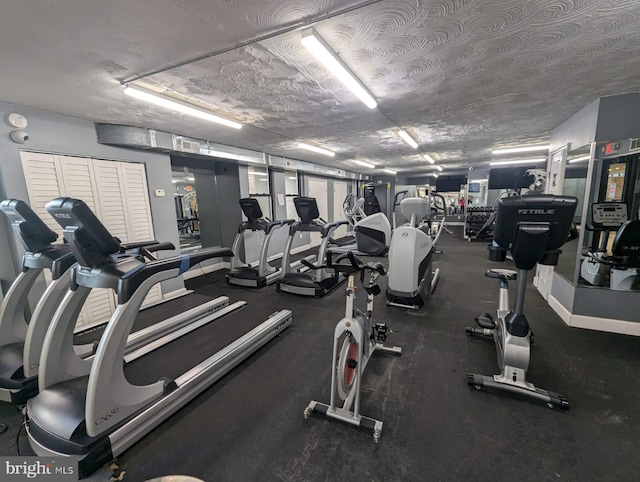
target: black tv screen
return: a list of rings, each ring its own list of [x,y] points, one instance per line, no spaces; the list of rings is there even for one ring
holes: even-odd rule
[[[459,192],[461,185],[466,185],[466,177],[462,176],[454,177],[445,177],[441,176],[436,179],[436,191],[440,193],[449,192]]]
[[[490,170],[488,188],[491,189],[516,189],[528,187],[534,182],[534,176],[526,174],[526,171],[533,168],[533,166],[528,166],[526,167],[494,168]]]

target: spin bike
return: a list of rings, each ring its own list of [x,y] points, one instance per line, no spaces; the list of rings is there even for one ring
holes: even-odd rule
[[[391,332],[384,323],[372,323],[373,303],[375,296],[381,292],[377,282],[378,277],[385,274],[385,270],[381,263],[364,263],[351,252],[341,255],[333,263],[329,251],[326,267],[349,276],[346,292],[346,316],[337,323],[334,333],[330,404],[311,401],[304,411],[304,416],[307,420],[314,411],[347,423],[372,430],[375,444],[380,440],[383,422],[360,414],[361,380],[368,361],[375,351],[379,350],[401,356],[402,348],[383,344]],[[354,276],[360,271],[360,281],[367,294],[367,307],[364,313],[354,307],[356,289]],[[314,269],[319,269],[324,267],[316,267],[303,260],[303,263]],[[365,274],[367,271],[371,274],[365,284]],[[337,398],[344,402],[340,408]],[[347,259],[350,264],[340,262]]]

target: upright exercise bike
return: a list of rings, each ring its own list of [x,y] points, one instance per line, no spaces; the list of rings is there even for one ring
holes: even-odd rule
[[[523,311],[528,272],[538,264],[557,266],[561,246],[567,241],[578,199],[571,196],[559,196],[540,194],[531,194],[526,196],[500,199],[497,210],[494,245],[490,245],[490,258],[495,261],[505,261],[507,251],[511,252],[518,271],[495,269],[488,270],[484,275],[499,280],[499,301],[496,321],[487,313],[476,318],[477,327],[466,327],[467,335],[477,334],[494,337],[500,373],[491,377],[475,374],[467,374],[468,384],[478,389],[486,387],[509,392],[546,403],[550,407],[569,408],[569,402],[563,395],[538,388],[525,379],[529,364],[532,333]],[[508,284],[509,280],[518,280],[514,309],[509,309]]]
[[[348,284],[346,292],[346,316],[337,323],[334,333],[330,404],[311,401],[304,411],[304,415],[307,420],[314,411],[335,419],[372,430],[375,443],[380,440],[383,422],[360,414],[361,380],[368,361],[375,351],[379,350],[400,356],[402,348],[383,344],[390,333],[385,323],[372,323],[373,303],[375,296],[381,292],[377,282],[378,277],[385,274],[384,267],[379,263],[364,263],[352,253],[340,255],[333,264],[329,253],[327,267],[341,273],[348,274]],[[360,280],[367,294],[367,307],[364,313],[354,307],[356,289],[355,284],[355,275],[360,271]],[[365,284],[365,271],[371,274]],[[338,406],[338,398],[344,402],[342,407]],[[342,262],[348,260],[349,264]]]

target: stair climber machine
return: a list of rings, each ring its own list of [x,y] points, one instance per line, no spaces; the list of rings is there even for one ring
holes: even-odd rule
[[[367,256],[385,256],[388,251],[392,233],[391,226],[387,217],[383,212],[377,212],[367,215],[364,210],[365,199],[363,198],[356,200],[354,194],[348,194],[343,204],[343,209],[345,216],[353,231],[355,239],[344,242],[339,242],[330,238],[330,248],[332,252],[337,253],[353,252],[358,255]]]
[[[319,298],[327,294],[345,280],[343,274],[336,271],[333,275],[325,268],[314,269],[306,272],[300,272],[294,268],[291,262],[291,252],[296,234],[305,232],[321,234],[321,241],[316,259],[318,265],[323,265],[326,261],[329,243],[332,234],[339,226],[347,224],[347,221],[328,223],[319,218],[319,211],[315,198],[309,197],[295,197],[293,201],[300,221],[293,223],[289,228],[289,236],[286,243],[282,262],[283,275],[277,282],[277,291],[291,293]]]
[[[591,246],[583,254],[584,258],[581,264],[580,277],[592,286],[608,287],[613,290],[627,291],[632,290],[640,290],[640,220],[628,220],[627,204],[616,202],[592,203],[590,221],[585,229],[593,233]],[[608,243],[612,232],[616,233],[612,244],[611,255],[608,254]]]
[[[119,245],[84,202],[75,199],[58,198],[45,206],[64,229],[64,235],[78,263],[71,271],[71,287],[52,320],[43,348],[39,373],[39,394],[26,403],[26,428],[31,446],[38,456],[76,456],[79,462],[79,476],[85,477],[124,451],[217,380],[291,325],[292,313],[287,310],[276,312],[263,322],[254,322],[242,309],[210,323],[204,323],[194,330],[189,326],[171,333],[155,342],[163,347],[152,351],[146,346],[141,348],[145,356],[125,355],[127,339],[144,298],[155,284],[178,276],[201,261],[233,255],[229,248],[206,248],[198,252],[151,261],[135,255],[118,255]],[[84,300],[92,288],[110,288],[117,294],[117,307],[109,321],[92,360],[81,360],[73,351],[73,325]]]
[[[234,255],[231,260],[231,268],[226,277],[228,284],[260,288],[276,282],[282,274],[281,270],[271,265],[268,260],[268,252],[272,237],[278,228],[292,225],[296,220],[271,221],[264,216],[257,199],[253,198],[244,198],[239,200],[241,208],[248,221],[241,222],[232,247]],[[246,231],[264,234],[261,245],[258,266],[253,267],[242,261],[240,254],[243,250]],[[302,261],[292,262],[292,269],[302,268]],[[310,256],[304,259],[310,262],[315,262],[315,256]]]
[[[23,268],[7,293],[0,308],[0,400],[20,405],[37,393],[40,358],[47,331],[56,311],[67,293],[70,281],[70,268],[77,263],[69,244],[51,244],[58,238],[23,200],[6,200],[0,203],[0,209],[12,222],[12,226],[27,251],[23,258]],[[149,327],[138,329],[128,338],[125,353],[129,354],[175,330],[206,317],[214,319],[222,315],[229,304],[229,297],[220,297]],[[140,255],[150,260],[156,259],[152,252],[175,249],[172,243],[160,243],[153,240],[119,245],[119,254]],[[27,324],[23,315],[27,304],[27,298],[38,276],[46,270],[52,279],[37,303]],[[96,343],[74,345],[75,354],[80,358],[89,359],[95,354]],[[100,327],[93,326],[76,328],[74,334],[82,340],[83,334],[90,332],[93,336]]]
[[[467,335],[480,334],[494,339],[500,373],[492,377],[475,374],[467,374],[468,384],[478,389],[488,387],[545,403],[551,408],[569,409],[569,401],[562,395],[536,387],[526,380],[530,357],[530,347],[533,335],[523,312],[528,273],[538,264],[556,266],[561,252],[559,248],[567,241],[578,199],[571,196],[556,196],[548,194],[530,194],[520,197],[502,198],[497,207],[494,242],[489,248],[492,261],[505,261],[507,251],[511,252],[517,271],[502,269],[490,269],[484,275],[499,281],[499,298],[496,321],[489,313],[476,317],[477,327],[466,327]],[[508,284],[509,280],[517,280],[516,299],[512,310],[509,305]]]
[[[330,400],[329,405],[312,400],[304,411],[304,416],[307,420],[313,412],[318,412],[328,417],[373,431],[374,442],[378,444],[383,426],[383,422],[360,414],[362,376],[370,358],[377,350],[396,355],[401,355],[402,348],[384,343],[391,332],[385,323],[372,322],[374,297],[381,292],[377,282],[378,276],[386,274],[382,264],[364,263],[351,252],[340,256],[332,263],[331,254],[328,255],[327,267],[348,275],[348,283],[346,293],[346,315],[337,323],[334,333]],[[356,295],[355,276],[360,272],[360,281],[367,294],[367,305],[364,313],[353,306]],[[344,403],[338,407],[338,398]],[[365,284],[365,277],[368,272],[369,276]]]
[[[387,305],[418,310],[423,305],[426,298],[432,293],[436,286],[439,278],[439,268],[432,270],[433,256],[436,252],[436,244],[442,232],[445,222],[440,222],[437,230],[434,234],[430,220],[431,215],[429,203],[425,198],[404,198],[400,204],[401,212],[403,216],[410,220],[408,224],[398,227],[393,234],[389,254],[388,288],[386,293]]]

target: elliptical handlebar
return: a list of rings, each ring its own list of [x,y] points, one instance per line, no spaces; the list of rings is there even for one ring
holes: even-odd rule
[[[381,263],[365,263],[351,251],[340,255],[334,262],[332,259],[332,255],[331,251],[327,251],[327,264],[323,265],[315,265],[305,259],[301,260],[302,264],[311,269],[322,269],[326,268],[335,270],[336,272],[349,274],[364,271],[375,271],[380,275],[385,275],[386,271],[384,267]],[[342,262],[346,259],[349,259],[349,264]]]

